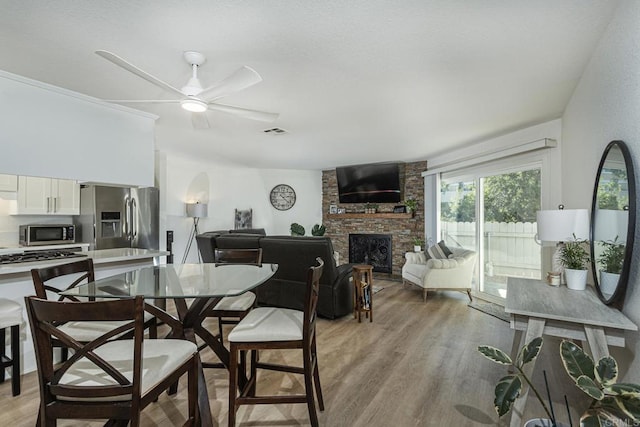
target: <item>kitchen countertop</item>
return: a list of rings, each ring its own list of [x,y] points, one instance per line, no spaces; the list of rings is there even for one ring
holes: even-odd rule
[[[82,253],[93,259],[95,265],[123,262],[157,257],[169,255],[169,252],[165,251],[129,248],[118,248],[116,249],[109,249],[90,251],[82,251]],[[32,269],[67,263],[83,259],[79,257],[77,258],[71,258],[8,264],[0,265],[0,275],[12,274],[28,272]],[[62,245],[55,245],[55,248],[62,249]],[[80,245],[70,245],[70,247],[76,247]],[[28,248],[20,248],[23,250]]]
[[[0,255],[6,254],[21,253],[25,251],[44,250],[50,250],[65,249],[81,247],[83,252],[88,250],[89,243],[71,243],[69,244],[46,245],[40,246],[0,246]]]

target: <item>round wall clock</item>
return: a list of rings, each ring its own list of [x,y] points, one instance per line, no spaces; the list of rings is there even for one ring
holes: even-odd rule
[[[296,194],[293,188],[286,184],[279,184],[274,187],[271,191],[270,196],[270,201],[273,207],[277,209],[282,211],[290,209],[295,204],[296,200]]]

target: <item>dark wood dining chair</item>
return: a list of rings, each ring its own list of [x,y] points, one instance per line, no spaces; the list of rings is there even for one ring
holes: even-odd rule
[[[188,372],[188,418],[185,425],[195,425],[199,358],[196,345],[186,340],[144,339],[144,301],[142,297],[106,301],[76,302],[51,301],[33,296],[24,297],[34,342],[39,383],[40,401],[37,426],[55,426],[58,419],[109,419],[109,425],[126,425],[127,421],[134,427],[140,425],[140,412],[184,374]],[[60,326],[73,322],[92,323],[109,321],[122,322],[120,326],[103,333],[88,343],[81,343],[67,334]],[[74,351],[70,358],[60,365],[54,364],[52,338]],[[122,334],[133,333],[133,339],[121,339]]]
[[[324,406],[320,382],[316,346],[316,312],[319,290],[319,281],[322,274],[324,264],[321,258],[316,258],[318,265],[308,268],[307,283],[304,311],[271,307],[259,307],[253,310],[237,324],[228,336],[230,344],[230,358],[229,405],[228,426],[235,426],[236,413],[240,405],[295,403],[307,403],[311,425],[317,427],[318,421],[314,397],[314,385],[320,411],[324,410]],[[305,394],[256,396],[257,382],[257,369],[273,370],[304,375]],[[258,361],[258,351],[266,349],[302,349],[303,367],[289,366]],[[251,351],[251,376],[238,393],[238,352]]]
[[[61,295],[63,291],[95,280],[94,266],[91,257],[82,260],[64,264],[40,268],[31,270],[36,296],[42,299],[54,299],[58,301],[79,302],[76,297]],[[60,328],[79,342],[88,342],[93,340],[104,333],[121,325],[123,323],[109,320],[102,322],[94,322],[87,324],[80,322],[69,322]],[[157,338],[157,325],[156,318],[145,311],[145,327],[149,327],[149,338]],[[54,339],[54,346],[61,347],[62,361],[66,360],[68,356],[68,350],[58,341]]]
[[[230,297],[226,297],[220,300],[207,315],[207,317],[213,317],[218,319],[218,324],[220,340],[223,341],[224,337],[223,332],[223,325],[228,324],[236,324],[249,313],[250,310],[255,307],[256,295],[252,292],[247,292],[241,295]],[[262,263],[262,248],[255,249],[215,249],[214,256],[215,263],[218,265],[231,264],[243,264],[260,266]]]

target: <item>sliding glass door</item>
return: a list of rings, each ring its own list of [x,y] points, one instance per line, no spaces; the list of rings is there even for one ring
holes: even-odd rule
[[[441,209],[440,222],[441,236],[447,245],[453,247],[461,247],[474,250],[478,253],[478,262],[476,270],[475,288],[479,293],[492,300],[502,299],[506,297],[506,284],[508,276],[540,279],[541,275],[541,248],[535,243],[536,223],[536,212],[541,207],[541,168],[537,166],[516,170],[506,170],[500,173],[495,173],[479,170],[472,174],[444,176],[441,181]]]

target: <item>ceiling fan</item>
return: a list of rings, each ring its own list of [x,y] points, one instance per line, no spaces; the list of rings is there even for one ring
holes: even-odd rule
[[[209,110],[219,111],[249,119],[270,122],[274,121],[278,118],[278,114],[242,108],[214,102],[223,97],[249,87],[262,81],[261,76],[254,70],[247,66],[243,66],[225,79],[208,87],[203,88],[197,75],[198,67],[206,61],[205,56],[198,52],[190,51],[184,52],[184,58],[190,65],[192,69],[192,76],[182,88],[178,89],[135,66],[122,58],[108,51],[99,50],[95,53],[118,66],[179,97],[179,99],[167,100],[105,100],[114,103],[178,103],[185,110],[191,112],[192,123],[195,128],[210,128],[205,112]]]

